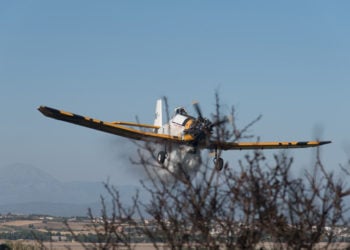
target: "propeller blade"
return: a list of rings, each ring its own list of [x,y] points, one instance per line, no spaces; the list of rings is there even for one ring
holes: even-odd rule
[[[211,128],[216,127],[228,122],[229,120],[226,116],[221,120],[219,120],[215,122],[210,125]]]
[[[196,100],[195,102],[193,102],[194,109],[195,109],[197,113],[199,118],[202,119],[203,119],[202,113],[200,107],[199,108],[199,104]]]

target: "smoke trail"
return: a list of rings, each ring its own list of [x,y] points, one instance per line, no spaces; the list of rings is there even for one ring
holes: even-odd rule
[[[146,178],[146,174],[142,166],[137,165],[132,163],[131,160],[137,161],[140,158],[137,152],[138,146],[131,141],[123,138],[115,137],[107,140],[106,150],[111,157],[112,164],[114,165],[116,175],[126,183],[138,183],[140,179]]]
[[[188,146],[184,146],[172,145],[168,150],[168,156],[163,164],[159,164],[158,161],[145,163],[150,166],[143,166],[140,164],[135,164],[131,162],[132,158],[136,163],[141,159],[137,152],[138,148],[140,149],[144,148],[135,144],[130,141],[120,138],[114,138],[109,140],[108,147],[109,154],[113,155],[112,161],[116,163],[116,171],[117,169],[119,174],[127,182],[137,183],[141,180],[146,180],[149,178],[153,178],[154,180],[158,177],[162,179],[162,180],[171,181],[175,175],[185,174],[191,178],[193,178],[199,169],[202,162],[200,150],[196,150],[192,147]],[[151,158],[150,154],[152,153],[145,147],[142,151],[144,152],[143,156],[146,158]],[[162,148],[162,146],[154,145],[153,154],[157,155]],[[148,176],[144,168],[145,167],[152,171],[150,171],[151,176]]]
[[[170,151],[168,156],[163,165],[156,168],[157,173],[163,180],[172,181],[173,177],[178,175],[185,174],[192,179],[200,168],[202,161],[200,151],[188,146],[175,146],[177,147],[172,147]]]

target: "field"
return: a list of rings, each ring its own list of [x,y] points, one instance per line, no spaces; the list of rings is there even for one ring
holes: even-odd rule
[[[68,249],[81,250],[85,249],[80,243],[76,242],[45,242],[44,245],[47,249],[52,249],[59,250]],[[138,243],[140,244],[136,244],[134,250],[151,250],[155,249],[151,243]],[[40,249],[40,245],[35,241],[17,241],[17,243],[24,245],[28,245],[36,247],[34,248],[36,249]],[[0,244],[8,242],[6,241],[0,240]]]
[[[48,249],[84,249],[84,247],[78,242],[71,239],[71,233],[63,222],[67,220],[70,228],[76,235],[88,235],[94,233],[91,222],[86,218],[82,218],[78,219],[74,218],[66,219],[68,218],[57,218],[45,216],[25,216],[12,215],[8,216],[2,216],[0,220],[0,234],[8,236],[18,235],[20,238],[14,239],[8,239],[0,238],[0,244],[8,242],[12,242],[14,244],[34,246],[39,249],[40,245],[38,241],[34,239],[26,239],[26,237],[40,237],[41,234],[46,234],[51,236],[42,242]],[[140,243],[135,245],[135,249],[139,250],[143,249],[148,250],[154,249],[153,245],[149,243]],[[19,236],[23,235],[23,239]],[[86,245],[92,245],[87,243]]]
[[[87,237],[95,234],[92,225],[92,224],[88,218],[57,218],[46,216],[16,216],[12,215],[8,216],[0,216],[0,244],[10,242],[15,245],[27,245],[32,246],[36,249],[40,249],[40,244],[38,239],[41,238],[44,246],[48,249],[75,249],[79,250],[84,248],[81,243],[75,241],[72,236],[72,232],[76,235]],[[155,249],[151,243],[138,243],[133,245],[135,250],[148,250]],[[257,249],[274,249],[282,247],[268,242],[265,242],[258,244]],[[349,243],[335,243],[326,249],[348,249]],[[319,243],[315,249],[322,249],[326,247],[325,243]],[[64,222],[64,220],[68,222],[69,226],[72,231],[70,232]],[[86,243],[86,246],[92,246],[92,243]],[[22,248],[13,248],[16,249],[24,249]],[[225,249],[223,246],[221,249]]]

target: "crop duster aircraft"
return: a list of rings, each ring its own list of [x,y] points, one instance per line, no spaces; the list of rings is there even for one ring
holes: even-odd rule
[[[156,105],[154,125],[130,122],[114,121],[110,122],[79,115],[73,113],[44,106],[40,106],[38,109],[41,113],[48,117],[113,134],[131,139],[157,143],[167,145],[171,144],[178,146],[184,145],[190,147],[194,154],[197,150],[208,149],[215,152],[214,160],[216,169],[220,171],[223,167],[223,159],[218,156],[218,150],[240,150],[263,149],[276,149],[299,148],[315,147],[326,144],[331,143],[331,141],[302,141],[280,142],[237,142],[223,141],[216,139],[213,135],[213,128],[219,126],[227,121],[227,119],[212,122],[208,119],[203,117],[200,109],[198,103],[194,103],[194,107],[198,115],[197,117],[190,116],[183,107],[176,108],[174,115],[167,124],[163,124],[162,111],[162,100],[158,99]],[[157,160],[162,165],[168,156],[165,145],[165,150],[159,151],[157,155]]]

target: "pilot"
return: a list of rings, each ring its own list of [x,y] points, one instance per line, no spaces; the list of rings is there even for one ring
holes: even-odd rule
[[[175,115],[180,114],[181,115],[185,115],[186,117],[187,113],[185,109],[184,108],[184,107],[177,107],[175,110]]]

